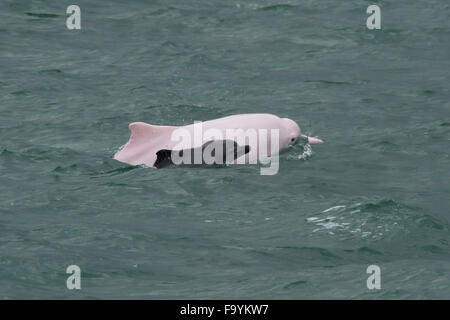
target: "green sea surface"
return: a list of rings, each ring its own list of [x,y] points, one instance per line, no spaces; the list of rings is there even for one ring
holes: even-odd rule
[[[28,1],[2,0],[0,4],[0,299],[449,299],[450,137],[450,3],[446,0],[413,1],[249,0],[166,0],[62,1],[38,0]],[[239,113],[270,113],[295,120],[306,134],[320,137],[326,143],[309,147],[298,144],[281,154],[279,174],[262,177],[258,166],[234,166],[218,169],[159,169],[130,166],[113,160],[113,155],[129,138],[128,123],[139,121],[163,125],[183,125]],[[66,29],[66,8],[73,3],[81,7],[81,30]],[[373,3],[381,7],[381,31],[366,28],[367,7]],[[378,265],[381,270],[381,290],[369,290],[366,285],[368,265]],[[81,267],[81,290],[67,290],[68,265]]]

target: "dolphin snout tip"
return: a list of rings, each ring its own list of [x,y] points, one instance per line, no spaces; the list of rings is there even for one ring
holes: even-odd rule
[[[312,137],[304,135],[301,136],[304,138],[306,138],[309,144],[321,144],[325,142],[317,137]]]
[[[316,137],[308,137],[308,142],[311,144],[320,144],[324,143],[324,141]]]

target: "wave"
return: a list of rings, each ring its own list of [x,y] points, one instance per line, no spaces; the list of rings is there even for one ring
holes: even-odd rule
[[[448,246],[448,224],[429,214],[421,208],[405,205],[392,199],[381,199],[377,200],[364,200],[360,202],[348,204],[340,204],[326,209],[305,219],[312,227],[311,234],[320,234],[335,237],[341,240],[350,240],[355,239],[370,242],[401,240],[396,242],[403,245],[419,247],[428,252],[437,251],[444,246]],[[433,233],[433,239],[429,236]]]
[[[43,18],[57,18],[61,16],[57,14],[45,13],[40,13],[26,12],[25,14],[32,17]]]

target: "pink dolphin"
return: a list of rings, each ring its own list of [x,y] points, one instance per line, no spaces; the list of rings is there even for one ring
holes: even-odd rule
[[[114,159],[132,165],[139,165],[154,166],[157,159],[157,152],[161,150],[180,150],[201,147],[205,142],[217,139],[222,140],[226,139],[229,130],[233,130],[247,133],[253,131],[260,133],[255,136],[258,141],[264,138],[264,143],[268,144],[267,152],[269,156],[279,153],[282,150],[295,143],[299,137],[306,139],[311,144],[318,144],[324,142],[316,137],[309,137],[301,134],[299,126],[292,120],[287,118],[283,118],[270,114],[239,114],[184,126],[166,126],[152,125],[141,122],[130,123],[129,127],[131,134],[129,141],[114,155]],[[251,163],[252,159],[258,159],[258,147],[251,150],[248,156],[242,155],[245,158],[243,163]],[[237,135],[231,139],[245,145],[246,141],[242,140]],[[176,137],[180,138],[180,135],[187,135],[194,138],[181,141]],[[274,145],[271,140],[274,136],[271,134],[274,130],[278,132],[275,137],[278,138]],[[196,139],[199,135],[199,123],[201,126],[200,139]]]

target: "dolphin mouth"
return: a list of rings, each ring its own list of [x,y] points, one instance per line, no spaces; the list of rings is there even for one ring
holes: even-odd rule
[[[317,137],[310,137],[305,135],[301,135],[302,138],[306,139],[306,141],[310,144],[320,144],[324,143],[323,140],[322,140]]]

